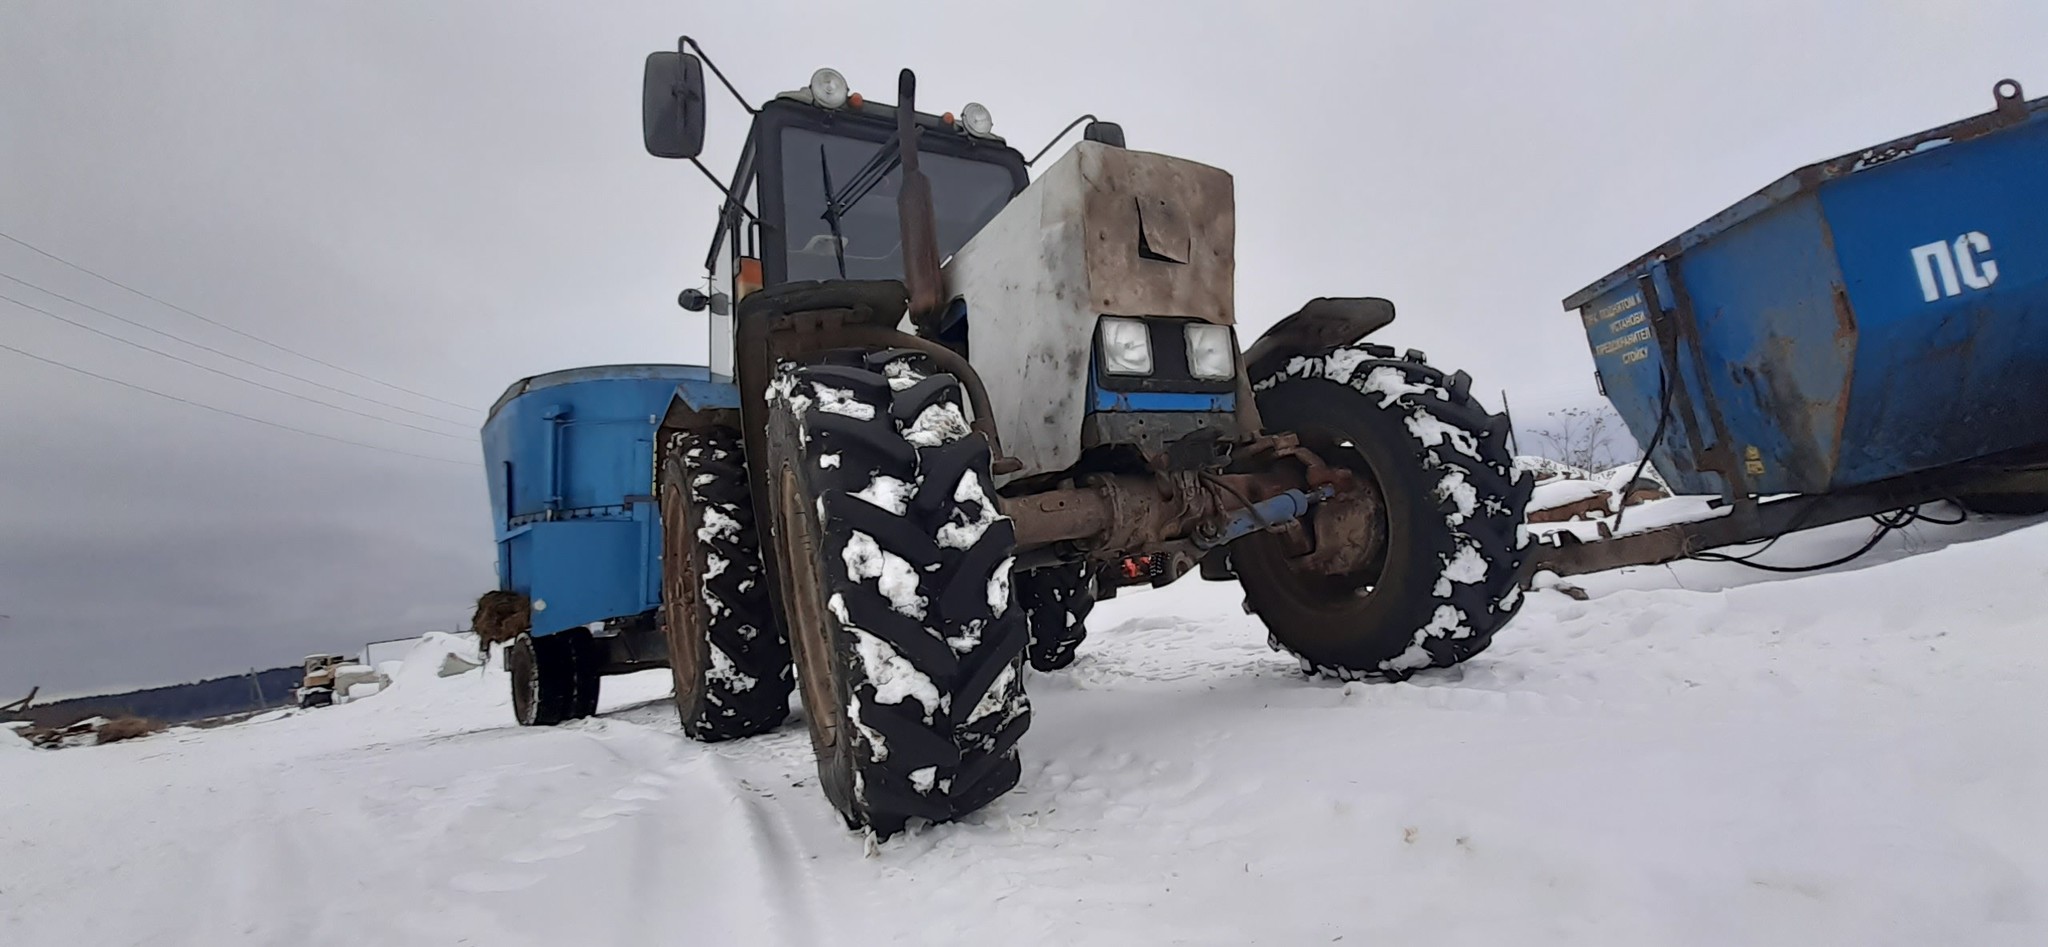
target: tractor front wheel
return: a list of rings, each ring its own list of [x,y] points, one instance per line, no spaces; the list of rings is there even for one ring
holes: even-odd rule
[[[1273,533],[1255,533],[1233,544],[1230,555],[1252,609],[1268,627],[1271,644],[1295,654],[1306,671],[1344,679],[1402,679],[1421,669],[1454,665],[1481,652],[1521,603],[1516,577],[1525,552],[1524,510],[1534,481],[1515,470],[1507,444],[1507,417],[1488,414],[1470,395],[1470,378],[1461,372],[1448,376],[1428,366],[1417,351],[1400,358],[1383,346],[1358,344],[1315,358],[1298,359],[1254,386],[1258,408],[1268,430],[1293,432],[1326,463],[1348,468],[1376,502],[1362,556],[1334,557],[1347,568],[1331,575],[1328,556],[1298,557]],[[1318,535],[1344,536],[1339,523],[1310,522]],[[1318,509],[1317,516],[1337,514],[1334,504]]]

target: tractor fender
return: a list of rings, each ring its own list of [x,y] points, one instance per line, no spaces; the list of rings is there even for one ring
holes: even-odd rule
[[[709,381],[687,380],[679,383],[658,426],[664,432],[706,429],[716,427],[740,429],[739,390],[733,380],[714,375]]]
[[[1374,297],[1317,297],[1304,304],[1298,311],[1282,319],[1263,334],[1244,354],[1247,377],[1254,382],[1281,370],[1292,358],[1318,356],[1354,342],[1391,324],[1395,318],[1395,305],[1387,299]]]

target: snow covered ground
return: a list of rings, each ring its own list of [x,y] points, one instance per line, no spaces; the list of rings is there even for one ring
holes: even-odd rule
[[[547,731],[514,728],[498,669],[438,679],[431,643],[380,697],[327,710],[62,752],[0,752],[0,944],[1229,944],[2048,944],[2048,617],[2048,522],[1994,521],[1909,527],[1851,566],[1795,579],[1700,562],[1582,577],[1590,601],[1539,591],[1489,651],[1465,666],[1395,685],[1306,681],[1239,609],[1237,588],[1194,581],[1104,604],[1075,668],[1031,679],[1036,712],[1022,787],[967,823],[931,828],[867,852],[818,794],[801,724],[752,742],[706,747],[682,740],[667,704],[665,671],[611,680],[602,718]],[[1766,555],[1770,562],[1818,561],[1860,545],[1868,529],[1851,524],[1786,539]]]

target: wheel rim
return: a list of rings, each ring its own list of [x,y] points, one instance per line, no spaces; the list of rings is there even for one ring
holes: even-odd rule
[[[707,659],[698,583],[697,546],[691,541],[697,527],[687,493],[687,472],[675,457],[665,458],[660,500],[664,532],[663,550],[667,576],[663,599],[665,629],[675,690],[674,701],[686,726],[703,699],[703,671]]]
[[[1369,458],[1335,431],[1312,424],[1300,426],[1298,430],[1302,443],[1326,463],[1349,470],[1358,477],[1360,488],[1372,494],[1380,515],[1374,519],[1372,528],[1377,534],[1377,553],[1364,569],[1348,573],[1334,574],[1311,571],[1293,558],[1284,559],[1285,569],[1275,570],[1278,578],[1292,586],[1292,591],[1302,596],[1337,604],[1370,596],[1384,577],[1389,554],[1396,538],[1395,515],[1386,502],[1383,488]]]
[[[511,687],[515,717],[521,724],[530,724],[536,719],[536,709],[539,703],[539,675],[531,638],[523,634],[513,640],[506,652],[506,666],[511,678]]]
[[[785,603],[797,672],[813,746],[821,765],[839,754],[845,712],[832,666],[834,650],[817,561],[818,540],[812,516],[807,513],[795,470],[787,462],[780,467],[778,490],[784,552],[781,563],[786,575],[785,587],[790,590]]]

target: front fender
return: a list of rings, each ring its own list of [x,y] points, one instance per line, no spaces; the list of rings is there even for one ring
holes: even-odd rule
[[[1354,342],[1391,324],[1395,318],[1395,306],[1390,300],[1374,297],[1319,297],[1309,301],[1295,313],[1282,319],[1260,337],[1244,354],[1247,378],[1255,382],[1283,369],[1292,358],[1317,356]]]

